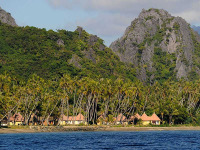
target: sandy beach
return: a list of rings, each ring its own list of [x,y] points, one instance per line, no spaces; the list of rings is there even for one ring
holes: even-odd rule
[[[96,126],[72,126],[54,127],[48,127],[42,126],[44,127],[38,126],[33,126],[29,128],[20,129],[22,128],[17,129],[7,128],[0,128],[0,134],[13,133],[32,133],[49,132],[64,132],[81,131],[176,131],[180,130],[184,131],[189,130],[200,130],[200,126],[191,126],[173,127],[114,127]]]
[[[14,133],[35,133],[35,131],[31,129],[18,129],[4,128],[0,128],[0,134]]]
[[[200,130],[200,126],[196,127],[191,126],[189,127],[114,127],[106,128],[105,131],[168,131],[173,130],[171,131],[178,130]]]

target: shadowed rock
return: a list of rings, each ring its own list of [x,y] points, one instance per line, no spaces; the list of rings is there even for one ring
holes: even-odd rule
[[[81,64],[78,62],[81,60],[77,55],[73,54],[71,59],[69,60],[69,64],[71,64],[80,69],[82,68]]]

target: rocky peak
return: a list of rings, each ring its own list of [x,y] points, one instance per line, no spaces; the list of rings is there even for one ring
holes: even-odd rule
[[[14,18],[12,17],[10,13],[7,12],[0,7],[0,21],[3,23],[5,23],[12,26],[17,26],[17,25]]]
[[[154,9],[144,10],[144,8],[136,19],[132,21],[130,26],[126,30],[123,36],[119,39],[113,42],[110,47],[120,58],[120,60],[129,64],[133,64],[137,71],[137,77],[143,81],[152,81],[157,80],[160,76],[167,79],[171,77],[174,78],[183,78],[188,79],[190,75],[193,70],[198,70],[194,64],[195,46],[195,41],[198,42],[200,37],[191,29],[189,25],[185,20],[180,17],[174,17],[166,11],[162,9]]]
[[[80,38],[83,31],[83,28],[79,26],[78,26],[76,30],[74,31],[77,31],[79,34],[79,38]]]
[[[138,18],[141,19],[147,19],[147,18],[152,16],[152,19],[157,19],[166,20],[168,18],[172,17],[171,14],[170,14],[166,11],[162,9],[155,9],[154,8],[147,10],[143,9],[141,13],[140,13]]]

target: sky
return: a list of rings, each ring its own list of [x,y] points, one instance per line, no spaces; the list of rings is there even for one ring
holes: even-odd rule
[[[200,0],[0,0],[0,7],[10,13],[14,17],[16,21],[19,26],[34,26],[39,28],[54,29],[52,30],[63,29],[73,31],[79,26],[83,27],[88,33],[97,35],[104,40],[106,45],[109,46],[111,42],[121,37],[126,29],[131,23],[139,14],[143,8],[146,9],[153,8],[164,9],[174,16],[179,16],[183,18],[192,25],[200,26]]]

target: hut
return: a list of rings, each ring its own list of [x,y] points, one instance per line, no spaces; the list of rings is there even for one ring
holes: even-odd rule
[[[61,116],[60,125],[66,125],[66,121],[68,121],[68,117],[64,115]]]
[[[153,114],[151,117],[151,124],[156,125],[160,125],[160,123],[161,119],[154,113]]]
[[[127,125],[128,123],[127,119],[122,113],[120,114],[116,117],[115,122],[116,124],[120,124]]]
[[[68,117],[64,115],[62,116],[61,123],[59,124],[63,125],[70,124],[78,125],[85,122],[85,117],[80,113],[76,116],[70,116]]]
[[[149,115],[148,117],[144,111],[144,113],[141,117],[140,119],[142,120],[142,124],[145,125],[153,124],[154,125],[160,125],[160,119],[154,112],[153,115],[149,117]]]
[[[129,123],[135,125],[136,125],[141,117],[137,112],[136,114],[130,117],[129,119]]]
[[[50,116],[48,119],[44,117],[39,117],[38,122],[38,124],[47,126],[50,125],[56,125],[57,124],[57,120],[55,119],[53,118],[55,117]]]
[[[104,114],[102,114],[98,117],[97,121],[97,125],[106,125],[108,123],[107,120],[107,119]]]
[[[24,121],[24,117],[19,113],[15,113],[11,118],[10,116],[10,125],[22,125]]]

